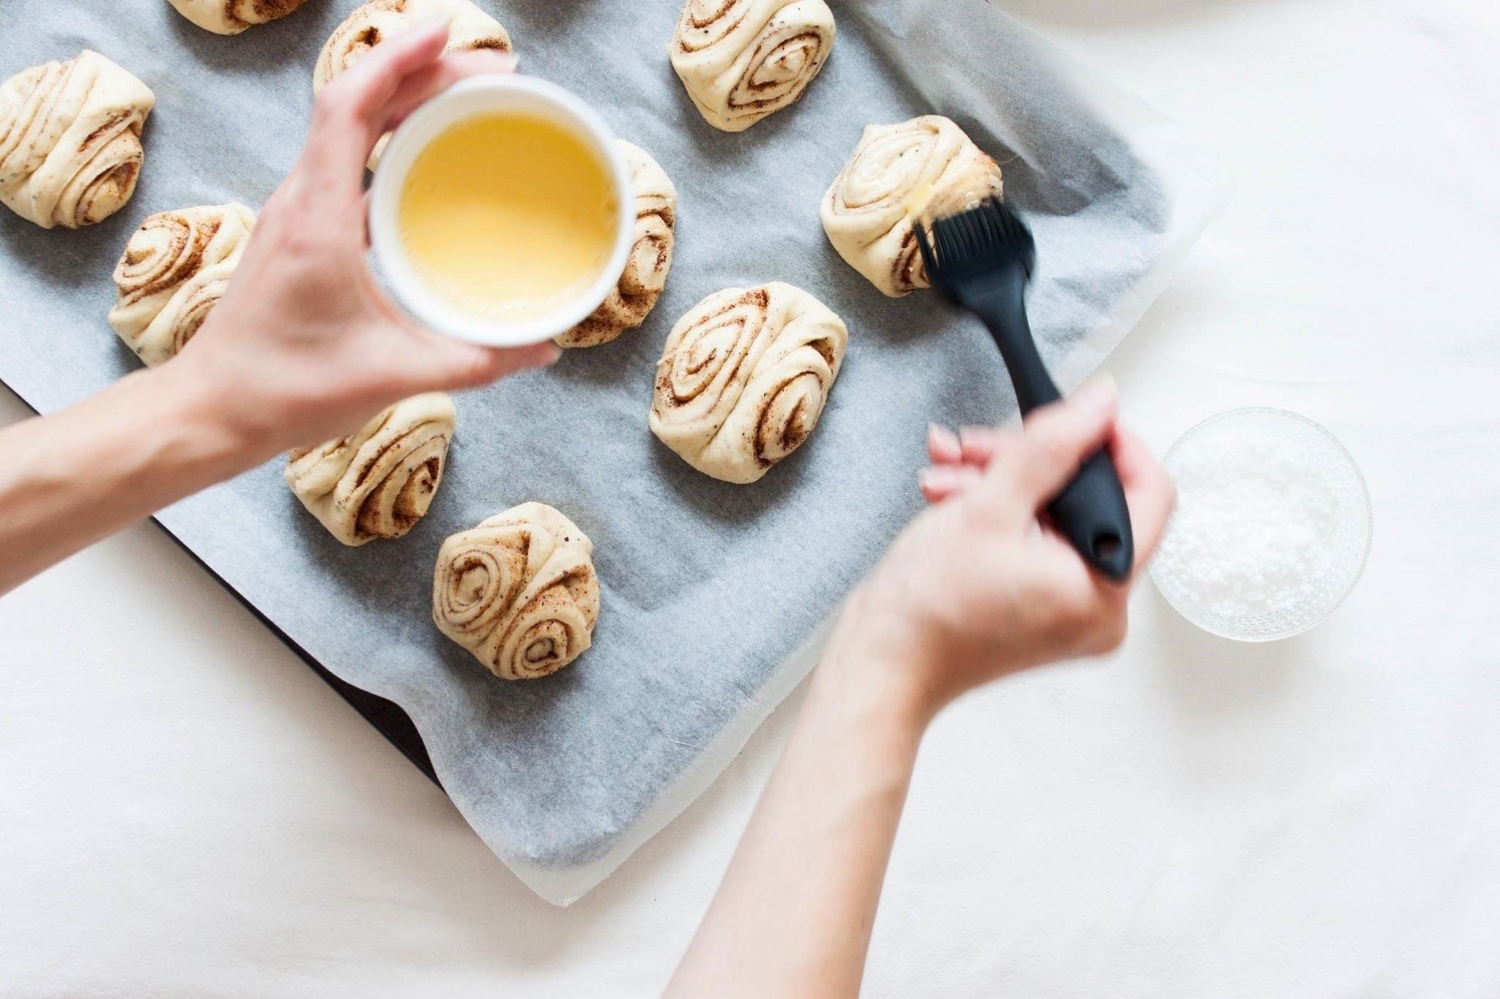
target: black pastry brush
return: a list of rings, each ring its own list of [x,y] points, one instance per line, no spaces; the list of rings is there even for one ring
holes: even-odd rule
[[[1061,398],[1035,346],[1025,309],[1025,292],[1035,260],[1035,242],[1028,228],[1002,201],[992,197],[956,214],[929,220],[931,232],[920,222],[915,229],[921,255],[934,287],[983,320],[1004,358],[1023,414]],[[1130,575],[1135,557],[1129,514],[1120,480],[1108,454],[1101,451],[1083,465],[1078,475],[1047,508],[1053,525],[1093,568],[1112,580],[1122,581]]]

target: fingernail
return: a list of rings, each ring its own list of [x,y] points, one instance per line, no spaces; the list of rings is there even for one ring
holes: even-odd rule
[[[562,350],[554,344],[548,343],[535,345],[531,347],[514,348],[508,351],[511,359],[510,364],[517,366],[517,370],[534,370],[552,366],[561,358]],[[503,348],[489,348],[503,354],[508,352]]]
[[[921,471],[919,475],[919,481],[923,489],[931,491],[942,491],[952,488],[958,479],[954,469],[945,467],[929,467]]]
[[[1112,411],[1118,403],[1118,391],[1114,380],[1107,375],[1092,377],[1076,390],[1072,397],[1073,403],[1094,412],[1105,413]]]
[[[514,71],[518,68],[519,62],[519,57],[514,51],[486,50],[497,64],[503,65],[505,71],[510,72]]]
[[[959,440],[962,446],[966,449],[980,441],[995,434],[995,429],[990,427],[974,426],[967,426],[960,429],[959,434]]]
[[[956,445],[959,439],[950,429],[935,423],[928,423],[928,441],[937,444],[949,444]]]

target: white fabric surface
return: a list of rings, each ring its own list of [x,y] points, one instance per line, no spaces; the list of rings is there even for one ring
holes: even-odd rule
[[[1376,540],[1364,583],[1329,623],[1285,644],[1239,647],[1194,631],[1144,588],[1129,645],[1108,664],[1042,670],[975,695],[941,717],[925,746],[875,933],[866,993],[873,996],[1495,996],[1500,988],[1500,632],[1493,514],[1500,510],[1500,352],[1493,288],[1500,264],[1500,7],[1477,0],[1005,0],[1012,12],[1194,130],[1235,164],[1236,200],[1112,363],[1130,420],[1159,448],[1206,414],[1244,403],[1289,406],[1329,425],[1362,461],[1375,502]],[[53,570],[0,603],[0,996],[651,996],[663,985],[709,899],[799,704],[783,706],[712,790],[593,894],[566,911],[537,899],[470,833],[446,799],[155,529],[141,525]],[[0,416],[19,420],[23,407],[3,397]]]

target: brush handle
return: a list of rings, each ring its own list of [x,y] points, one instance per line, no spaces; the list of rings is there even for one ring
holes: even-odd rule
[[[1107,452],[1101,450],[1083,464],[1078,475],[1047,507],[1052,523],[1090,566],[1111,580],[1124,581],[1132,572],[1134,560],[1133,536],[1127,503],[1119,477]],[[962,302],[984,321],[1005,362],[1023,415],[1062,398],[1036,347],[1025,309],[1025,274],[1018,267],[1015,274],[997,283],[984,294]]]

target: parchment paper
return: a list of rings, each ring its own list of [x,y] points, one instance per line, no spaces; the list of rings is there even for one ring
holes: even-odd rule
[[[1093,368],[1144,310],[1226,194],[1214,164],[1153,115],[1062,63],[1022,27],[981,0],[834,0],[840,34],[830,62],[801,103],[736,136],[704,124],[672,73],[664,51],[679,10],[677,0],[479,0],[513,33],[526,70],[566,85],[597,105],[619,134],[653,151],[679,186],[679,256],[666,294],[647,326],[604,348],[570,352],[557,367],[462,396],[449,473],[427,519],[403,541],[348,550],[337,543],[290,496],[275,462],[163,511],[160,522],[333,673],[400,704],[418,725],[445,789],[487,844],[540,895],[562,905],[582,895],[702,791],[811,664],[814,632],[916,509],[926,423],[995,423],[1014,413],[1012,393],[995,349],[981,328],[923,294],[887,301],[830,250],[817,219],[818,201],[866,126],[935,111],[952,116],[1004,164],[1008,195],[1032,219],[1040,250],[1030,314],[1042,351],[1065,387]],[[0,377],[44,413],[66,407],[136,366],[104,321],[114,295],[109,273],[130,231],[148,212],[199,204],[264,201],[293,161],[305,134],[313,61],[324,39],[358,0],[313,0],[288,19],[227,39],[198,30],[161,0],[5,0],[0,6],[0,75],[91,46],[124,65],[156,90],[143,177],[133,203],[109,222],[83,232],[43,231],[0,211]],[[694,472],[647,431],[654,365],[671,322],[712,290],[772,280],[786,280],[812,291],[846,319],[853,335],[846,364],[818,430],[801,450],[752,488],[721,484]],[[501,683],[435,631],[428,618],[432,563],[442,538],[526,499],[552,503],[594,538],[604,608],[592,651],[566,672],[534,684]]]

